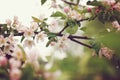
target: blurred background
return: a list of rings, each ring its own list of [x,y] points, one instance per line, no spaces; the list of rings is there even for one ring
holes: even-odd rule
[[[53,48],[49,47],[47,48],[45,47],[46,43],[46,39],[45,41],[40,43],[41,44],[37,44],[37,48],[40,50],[40,54],[42,54],[42,56],[46,56],[52,54],[52,56],[48,56],[47,58],[49,62],[46,66],[45,64],[46,71],[50,72],[55,75],[50,76],[50,74],[47,79],[48,80],[54,80],[53,77],[56,80],[120,80],[120,76],[119,78],[120,73],[119,62],[120,64],[119,57],[112,58],[114,59],[110,61],[104,58],[100,58],[91,56],[93,51],[85,48],[85,49],[81,46],[77,44],[70,41],[68,41],[68,45],[69,45],[68,49],[65,51],[60,50],[56,48]],[[20,21],[24,24],[24,25],[29,26],[32,20],[31,16],[41,17],[41,15],[46,17],[50,15],[52,9],[48,9],[50,8],[50,0],[46,1],[48,2],[42,6],[40,4],[40,0],[0,0],[0,23],[4,23],[6,19],[13,19],[14,16],[18,16]],[[84,5],[87,0],[82,0],[81,0],[81,3],[82,1]],[[92,36],[92,31],[94,35],[94,31],[90,29],[89,29]],[[97,23],[97,25],[100,23],[94,22],[92,23]],[[56,73],[57,74],[60,75],[57,77]],[[80,33],[84,34],[81,32],[80,32]],[[88,25],[90,25],[89,23]],[[97,29],[99,29],[98,27]],[[27,49],[26,51],[28,51]],[[56,76],[57,78],[55,78]]]

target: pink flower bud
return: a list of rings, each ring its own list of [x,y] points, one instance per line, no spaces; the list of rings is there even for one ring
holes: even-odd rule
[[[7,64],[7,58],[3,56],[0,56],[0,66],[6,66]]]
[[[95,12],[96,14],[100,12],[100,9],[98,7]]]
[[[105,57],[110,60],[113,56],[113,50],[110,49],[106,47],[104,47],[100,49],[99,54],[100,57],[104,56]]]
[[[65,13],[67,13],[71,10],[70,9],[69,7],[65,7],[64,10]]]
[[[87,11],[90,12],[93,10],[91,8],[87,8]]]
[[[51,42],[50,44],[51,46],[55,46],[56,42]]]

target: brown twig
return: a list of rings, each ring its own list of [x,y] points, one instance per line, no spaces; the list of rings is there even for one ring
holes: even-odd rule
[[[72,5],[77,5],[78,3],[77,4],[70,2],[69,2],[65,0],[61,0],[67,4]]]
[[[89,48],[92,48],[92,46],[81,42],[76,40],[72,38],[69,38],[70,40],[82,45]]]

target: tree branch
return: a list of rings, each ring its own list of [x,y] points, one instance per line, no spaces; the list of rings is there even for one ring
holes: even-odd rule
[[[61,34],[68,26],[67,25],[58,33]]]
[[[69,38],[70,40],[82,45],[89,48],[91,48],[93,47],[89,45],[76,40],[72,38]]]
[[[77,5],[78,3],[77,4],[70,2],[69,2],[65,0],[61,0],[67,4],[72,5]]]

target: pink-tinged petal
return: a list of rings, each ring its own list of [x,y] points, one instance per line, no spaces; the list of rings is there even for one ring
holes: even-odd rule
[[[2,56],[0,56],[0,66],[6,66],[7,65],[7,61],[8,61],[6,57]]]
[[[10,70],[10,80],[20,80],[20,79],[22,75],[22,73],[19,69],[15,68],[15,69]]]

